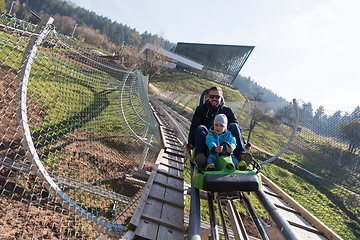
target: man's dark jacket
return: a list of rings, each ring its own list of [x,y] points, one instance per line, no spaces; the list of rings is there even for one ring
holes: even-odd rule
[[[215,116],[218,114],[224,114],[227,116],[228,120],[228,124],[233,123],[239,124],[238,123],[237,119],[231,108],[226,106],[223,103],[222,105],[215,108],[210,107],[210,104],[208,99],[204,104],[202,104],[197,107],[193,116],[192,121],[190,128],[189,135],[188,143],[195,147],[195,137],[196,129],[199,125],[203,125],[207,127],[207,129],[210,129],[213,125]]]

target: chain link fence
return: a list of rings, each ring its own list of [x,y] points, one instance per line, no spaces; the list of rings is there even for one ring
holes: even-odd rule
[[[287,151],[277,159],[269,162],[270,159],[282,150],[292,136],[295,122],[295,113],[293,104],[281,102],[250,101],[250,103],[242,102],[226,102],[235,112],[242,127],[245,139],[250,140],[253,146],[251,152],[256,160],[263,164],[261,172],[326,225],[344,239],[357,239],[360,234],[360,183],[359,179],[360,141],[360,106],[353,110],[345,109],[332,111],[321,108],[314,111],[309,103],[297,102],[298,117],[296,134]],[[199,96],[174,93],[167,91],[156,95],[170,106],[178,111],[183,111],[185,104],[194,108],[198,103]],[[191,121],[191,110],[185,113]],[[187,96],[191,98],[192,103],[188,102]]]
[[[151,169],[161,147],[158,126],[148,101],[147,79],[134,68],[129,69],[110,57],[103,56],[98,49],[93,49],[70,38],[57,33],[52,24],[52,18],[44,17],[37,26],[2,14],[0,18],[0,193],[0,239],[51,239],[76,238],[93,239],[102,235],[119,237],[126,228],[137,201],[141,195],[145,181],[140,179],[137,174]]]
[[[326,225],[344,239],[356,239],[360,234],[360,198],[359,163],[360,155],[359,151],[360,135],[360,107],[352,111],[331,111],[320,108],[314,112],[309,104],[300,102],[298,108],[299,117],[296,135],[288,149],[280,158],[262,166],[262,173],[271,180]],[[261,162],[266,161],[280,151],[280,146],[284,146],[291,136],[291,131],[294,127],[294,111],[291,105],[269,102],[252,102],[249,124],[244,130],[245,136],[248,137],[252,121],[255,117],[262,118],[252,132],[250,141],[256,146],[252,151],[255,158]]]

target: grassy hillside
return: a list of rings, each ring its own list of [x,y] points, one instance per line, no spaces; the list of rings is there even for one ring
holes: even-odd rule
[[[240,93],[237,89],[234,89],[229,87],[223,86],[212,81],[207,80],[187,73],[174,70],[160,75],[158,75],[153,78],[151,83],[155,86],[165,91],[169,91],[181,93],[194,95],[201,94],[204,90],[209,88],[213,86],[221,86],[224,92],[224,97],[227,102],[237,102],[235,101],[244,102],[245,98]]]

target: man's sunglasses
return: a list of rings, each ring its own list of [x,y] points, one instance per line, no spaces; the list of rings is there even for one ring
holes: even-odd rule
[[[209,95],[209,98],[212,99],[219,99],[222,97],[218,95]]]

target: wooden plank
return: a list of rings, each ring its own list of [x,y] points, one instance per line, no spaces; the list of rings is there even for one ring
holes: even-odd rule
[[[168,228],[170,228],[175,229],[175,230],[184,232],[184,228],[183,226],[179,226],[179,224],[175,224],[173,225],[171,221],[164,221],[163,219],[152,216],[144,215],[143,214],[142,219],[147,220],[151,223],[164,226]],[[156,238],[151,238],[154,239]],[[145,235],[146,237],[146,234]]]
[[[165,226],[159,225],[159,229],[158,233],[157,240],[183,240],[185,239],[184,232],[176,230],[173,229]]]
[[[134,239],[146,239],[152,240],[157,238],[158,231],[159,225],[158,223],[151,221],[142,218],[139,223],[137,229],[136,227],[135,235]]]
[[[175,132],[164,131],[165,138],[173,139],[175,141],[179,141],[175,139],[178,137],[177,136],[176,137]]]
[[[153,199],[162,203],[166,203],[173,206],[181,208],[184,208],[183,197],[182,192],[176,191],[162,186],[157,184],[153,184],[153,188],[148,197]]]
[[[163,208],[161,213],[161,217],[159,217],[152,215],[146,214],[142,215],[142,219],[148,220],[150,222],[156,223],[176,230],[184,232],[183,218],[183,214],[184,210],[181,208],[177,208],[168,204],[164,203]]]
[[[176,178],[168,177],[168,181],[167,182],[168,186],[173,188],[174,189],[182,189],[182,192],[184,188],[184,184],[183,180],[180,180]]]
[[[124,240],[130,240],[134,239],[135,235],[135,232],[130,230],[128,231],[127,231],[125,235],[120,239]]]
[[[171,146],[175,146],[180,143],[178,142],[180,141],[175,141],[171,140],[165,138],[166,145],[167,144],[170,148]]]
[[[179,139],[174,135],[165,134],[165,139],[173,142],[179,142]]]
[[[183,180],[183,172],[177,171],[179,170],[172,169],[168,167],[163,165],[159,165],[158,170],[158,172],[160,172],[165,175],[176,178],[182,180]]]
[[[282,205],[274,203],[274,207],[275,206],[284,210],[289,211],[287,212],[292,212],[292,213],[300,215],[300,212],[296,210],[295,210],[292,208]]]
[[[158,184],[154,183],[153,182],[152,188],[149,193],[148,198],[151,197],[161,202],[167,202],[171,205],[182,207],[184,207],[183,204],[182,197],[182,192],[177,191],[170,189]]]
[[[155,117],[159,125],[159,126],[160,131],[164,131],[163,130],[162,127],[163,129],[163,124],[157,112],[155,111],[153,111]]]
[[[170,159],[166,158],[162,158],[160,161],[161,164],[167,165],[172,167],[175,168],[182,170],[183,170],[183,163],[180,163],[176,161],[174,161]]]
[[[165,140],[168,145],[174,145],[180,142],[177,140],[178,141],[174,140],[171,140],[165,137]]]
[[[165,153],[163,156],[163,158],[168,159],[172,161],[175,161],[179,163],[184,164],[184,158],[179,157],[174,155],[172,155]]]
[[[176,134],[174,130],[169,128],[165,128],[164,130],[164,134],[167,135],[173,135],[174,136]]]
[[[290,225],[303,229],[307,231],[315,233],[319,235],[323,235],[323,231],[322,233],[321,231],[309,226],[296,223],[297,222],[288,221]]]
[[[177,208],[182,208],[182,209],[184,208],[184,204],[183,203],[179,204],[176,203],[171,200],[163,198],[159,198],[151,195],[150,194],[148,199],[153,199],[151,200],[157,201],[163,204],[167,204]]]
[[[157,184],[154,184],[153,183],[152,188],[149,194],[149,198],[151,196],[155,198],[160,198],[158,199],[164,198],[165,194],[165,192],[166,188],[162,186]]]
[[[169,177],[165,175],[160,172],[159,171],[154,180],[154,182],[156,182],[157,184],[161,183],[159,184],[167,185],[168,178]]]
[[[307,228],[312,229],[313,227],[309,222],[304,219],[298,211],[294,209],[287,203],[278,195],[274,196],[273,195],[269,195],[269,199],[278,209],[279,213],[282,217],[284,219],[289,222],[292,226],[292,231],[298,236],[300,236],[305,239],[325,239],[321,236],[316,235],[315,237],[314,231],[308,231],[304,229]],[[269,192],[273,191],[267,187],[264,187],[265,190],[267,188]],[[307,226],[305,227],[295,227],[297,226]]]
[[[158,223],[149,220],[143,217],[144,215],[147,216],[152,216],[155,218],[160,218],[161,213],[163,204],[148,197],[147,202],[142,213],[141,218],[137,227],[135,231],[137,237],[139,237],[145,239],[156,239],[158,230]]]
[[[170,127],[167,125],[168,126],[163,126],[163,130],[169,132],[174,132],[174,130]]]
[[[169,134],[174,135],[175,133],[176,132],[172,129],[167,127],[165,128],[163,128],[164,133],[165,135]]]
[[[161,170],[160,172],[165,175],[169,176],[170,177],[176,178],[183,181],[184,179],[182,176],[178,175],[173,175],[170,173],[164,170]]]
[[[176,151],[183,152],[183,149],[180,147],[173,146],[169,146],[168,148]]]
[[[138,203],[130,222],[128,228],[131,230],[135,230],[138,223],[139,223],[142,212],[147,203],[147,199],[151,189],[151,187],[157,173],[157,171],[160,165],[156,163],[151,174],[149,178],[147,183],[144,188],[145,188],[143,193]],[[161,159],[164,151],[164,149],[161,149],[157,159],[157,161]]]
[[[183,148],[183,144],[179,143],[173,143],[169,142],[169,145],[176,147],[178,147]]]
[[[176,166],[171,165],[163,162],[160,163],[160,164],[168,167],[179,171],[183,171],[182,165],[180,168]]]
[[[165,152],[169,154],[175,155],[183,158],[185,157],[184,152],[180,151],[178,151],[168,148],[166,148]]]
[[[177,191],[183,192],[183,181],[176,178],[173,178],[165,175],[159,172],[156,176],[154,183],[170,188]]]
[[[182,208],[184,208],[183,192],[181,192],[167,188],[165,192],[165,196],[164,199],[168,200],[173,203]]]
[[[163,186],[176,191],[182,192],[185,190],[177,187],[171,186],[170,186],[166,184],[162,183],[164,182],[159,182],[156,180],[153,182],[159,185]]]
[[[282,197],[277,194],[269,191],[268,191],[264,189],[264,191],[263,189],[264,193],[278,198],[280,198]]]
[[[182,179],[183,179],[183,171],[180,171],[176,169],[170,168],[169,169],[170,176],[177,176]],[[159,168],[161,166],[160,164]]]
[[[182,231],[184,231],[184,209],[182,208],[175,208],[172,206],[167,204],[163,204],[163,209],[161,215],[161,219],[165,220],[166,221],[171,222],[174,224],[176,224],[176,228],[175,229]]]

